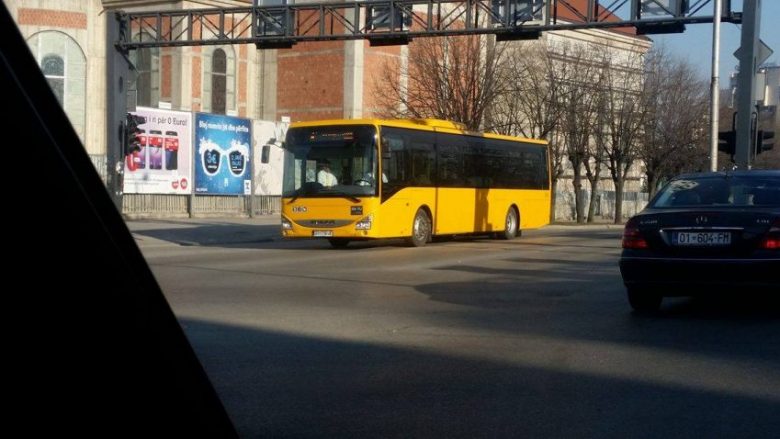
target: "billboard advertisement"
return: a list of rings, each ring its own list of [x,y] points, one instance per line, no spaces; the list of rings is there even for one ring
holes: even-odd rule
[[[253,129],[254,143],[257,147],[254,156],[255,184],[256,182],[254,195],[281,196],[282,190],[283,151],[281,145],[284,140],[289,124],[284,122],[260,121],[255,121]],[[267,146],[267,159],[268,163],[262,163],[263,148]]]
[[[190,113],[160,110],[140,107],[133,114],[146,118],[146,122],[139,125],[140,131],[138,137],[141,149],[125,156],[124,165],[123,192],[142,194],[192,194],[192,147],[191,143],[192,117]]]
[[[228,116],[202,113],[195,113],[195,194],[232,195],[248,195],[251,191],[251,147],[252,137],[251,132],[252,122],[247,119]]]

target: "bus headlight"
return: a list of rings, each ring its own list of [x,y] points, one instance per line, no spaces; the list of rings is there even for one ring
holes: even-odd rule
[[[357,222],[355,226],[356,230],[371,230],[373,216],[372,214]]]
[[[283,216],[281,218],[281,222],[282,230],[292,230],[292,224],[288,219]]]

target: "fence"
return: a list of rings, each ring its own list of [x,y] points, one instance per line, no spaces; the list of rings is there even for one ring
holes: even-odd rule
[[[243,217],[250,216],[250,205],[251,207],[251,215],[272,215],[281,213],[281,196],[264,196],[256,195],[251,200],[248,196],[178,195],[148,194],[124,194],[122,198],[122,212],[129,218],[135,219],[142,218],[171,218],[229,216]],[[104,183],[107,179],[107,160],[105,155],[89,155],[91,161]]]
[[[561,221],[576,221],[576,205],[573,191],[556,191],[555,219]],[[643,192],[624,192],[623,196],[622,215],[624,220],[636,214],[644,208],[649,200],[648,194]],[[603,219],[615,220],[615,191],[596,191],[596,204],[595,215]],[[586,215],[590,200],[591,195],[590,191],[583,191],[583,199]]]
[[[251,199],[247,196],[181,195],[133,194],[123,194],[123,213],[129,218],[135,219],[142,218],[172,218],[195,217],[246,217],[252,215],[271,215],[281,213],[281,196],[255,196]]]
[[[104,184],[106,184],[107,178],[107,160],[106,155],[102,154],[100,155],[90,154],[89,156],[93,164]]]

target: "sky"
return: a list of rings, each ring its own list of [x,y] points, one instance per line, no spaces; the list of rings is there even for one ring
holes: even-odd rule
[[[713,28],[712,24],[688,24],[684,33],[678,34],[656,35],[649,35],[656,44],[662,44],[673,54],[688,60],[697,67],[703,78],[711,79],[712,47],[712,38]],[[760,38],[774,52],[767,61],[780,65],[780,0],[761,0],[761,11]],[[721,88],[728,88],[730,74],[736,71],[737,59],[732,55],[740,47],[741,26],[730,23],[721,23],[721,38],[719,78]],[[732,11],[742,11],[742,0],[732,0]],[[714,0],[704,8],[712,12]]]

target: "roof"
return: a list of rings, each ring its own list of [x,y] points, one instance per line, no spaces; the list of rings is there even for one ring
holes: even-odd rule
[[[464,124],[457,122],[438,119],[330,119],[326,120],[293,122],[289,128],[322,126],[337,125],[378,125],[438,132],[479,136],[487,138],[529,142],[544,145],[549,143],[545,140],[503,135],[502,134],[479,132],[467,130]]]

